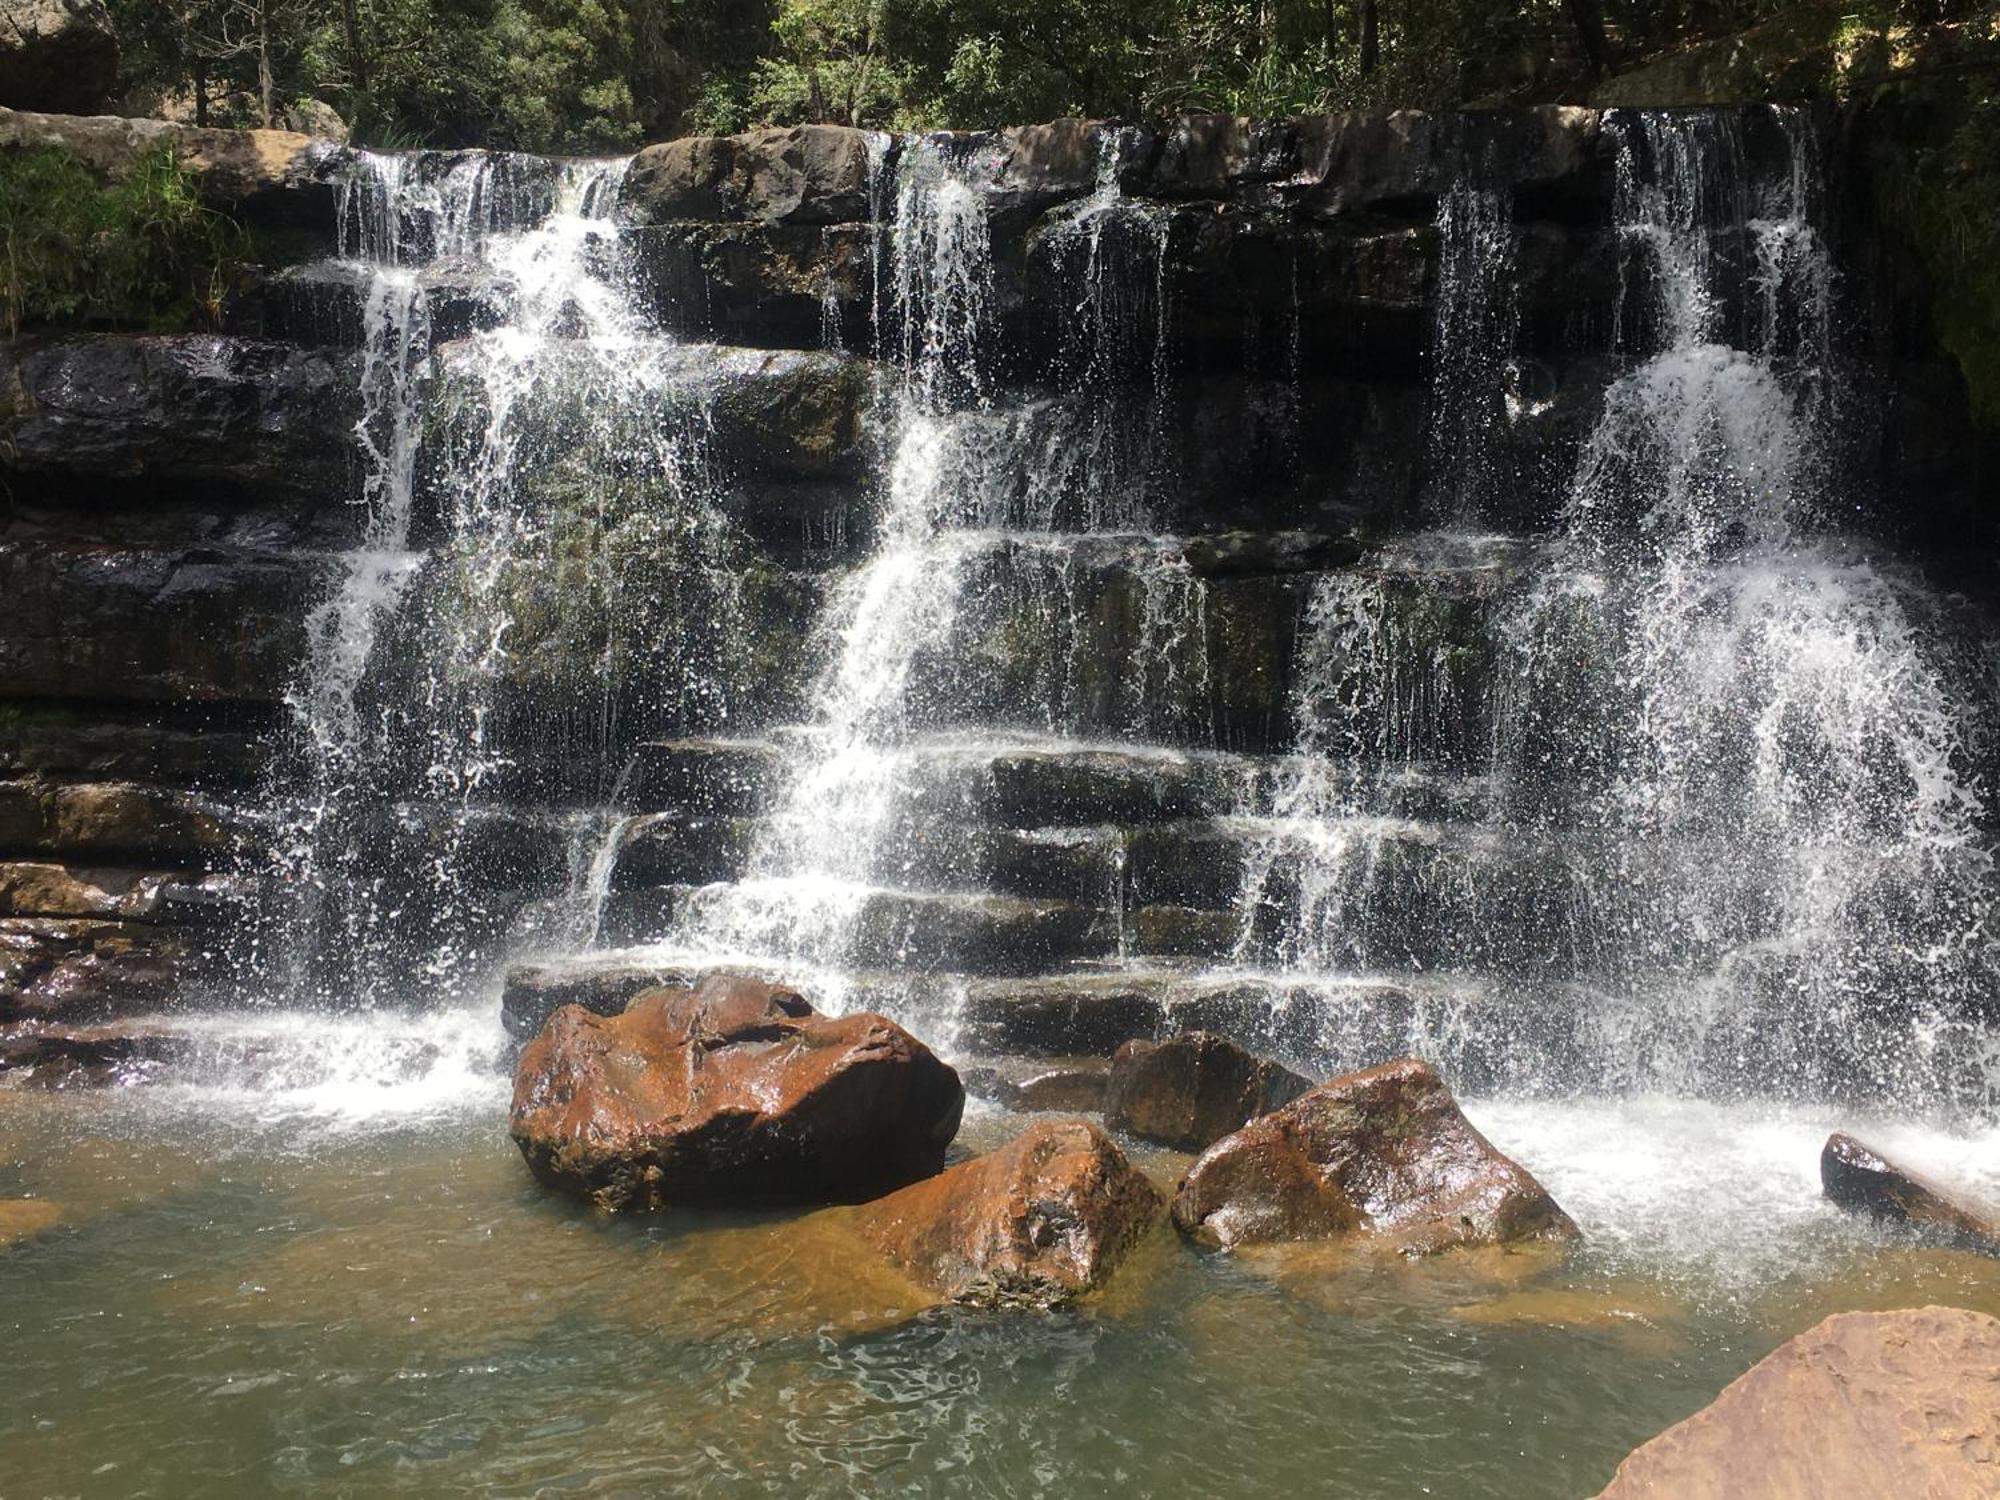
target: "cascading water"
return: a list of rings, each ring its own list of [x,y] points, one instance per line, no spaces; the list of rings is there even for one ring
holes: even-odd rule
[[[339,155],[340,257],[270,276],[244,368],[354,372],[355,502],[324,570],[262,809],[277,846],[255,954],[232,1007],[147,1017],[63,1042],[144,1046],[126,1091],[1,1087],[0,1266],[16,1385],[0,1424],[10,1492],[275,1490],[995,1490],[1444,1493],[1591,1492],[1625,1453],[1827,1313],[1918,1303],[2000,1309],[1991,1263],[1843,1213],[1823,1196],[1817,1157],[1830,1129],[1849,1130],[1974,1197],[1998,1192],[1992,604],[1951,597],[1879,542],[1863,467],[1870,366],[1846,329],[1820,120],[1791,110],[1193,121],[1151,133],[1074,122],[992,135],[867,140],[826,126],[650,151],[632,167],[477,154]],[[1419,1051],[1438,1063],[1477,1129],[1544,1183],[1583,1232],[1558,1254],[1378,1256],[1304,1244],[1229,1256],[1148,1248],[1103,1297],[1047,1314],[936,1309],[861,1243],[854,1214],[677,1208],[649,1227],[552,1210],[500,1136],[513,1047],[567,1000],[611,1009],[645,986],[725,961],[781,971],[822,1005],[882,1008],[966,1068],[961,1153],[1005,1147],[1030,1100],[1074,1099],[1123,1039],[1200,1026],[1321,1076]],[[133,915],[34,926],[227,938],[169,908],[231,891],[130,870]],[[279,525],[253,510],[244,531],[325,542],[329,517],[288,485]],[[144,801],[107,783],[82,800],[102,834]],[[1186,1160],[1127,1134],[1119,1146],[1160,1182]]]
[[[1511,194],[1467,179],[1455,182],[1440,198],[1438,211],[1439,281],[1432,339],[1432,374],[1426,448],[1432,507],[1446,520],[1462,523],[1478,516],[1506,476],[1497,471],[1511,381],[1509,364],[1518,321],[1514,283],[1516,269]]]
[[[974,873],[941,857],[920,822],[941,800],[936,774],[993,739],[994,730],[1061,739],[1106,726],[1134,734],[1197,717],[1206,669],[1201,589],[1173,540],[1148,533],[1146,489],[1152,445],[1101,402],[1103,384],[1141,355],[1156,392],[1165,375],[1165,221],[1128,208],[1117,188],[1117,139],[1108,145],[1097,191],[1049,233],[1049,256],[1078,297],[1055,396],[1001,405],[990,373],[998,334],[987,204],[973,177],[985,164],[958,144],[912,138],[896,152],[893,222],[878,249],[877,342],[897,370],[874,552],[835,587],[817,631],[822,668],[786,783],[750,854],[744,879],[696,893],[666,939],[669,949],[811,968],[827,1004],[840,1005],[870,904],[902,890],[949,899]],[[1144,654],[1114,683],[1080,680],[1100,649],[1096,617],[1108,608],[1136,615]],[[1135,215],[1142,274],[1109,241]]]
[[[1326,577],[1313,596],[1295,701],[1307,767],[1280,793],[1277,829],[1258,844],[1247,871],[1238,955],[1316,970],[1429,967],[1478,979],[1473,1042],[1493,1083],[1820,1098],[1830,1093],[1982,1104],[1994,1097],[1980,1014],[1994,981],[1980,704],[1991,696],[1991,666],[1979,627],[1862,545],[1818,530],[1827,475],[1817,460],[1831,279],[1815,222],[1808,122],[1781,112],[1790,170],[1774,184],[1753,174],[1727,116],[1618,115],[1618,232],[1629,256],[1620,326],[1648,352],[1614,381],[1579,459],[1555,538],[1529,544],[1439,535],[1399,541],[1357,575]],[[1458,783],[1452,821],[1426,826],[1390,818],[1377,773],[1398,764]],[[1747,230],[1756,248],[1748,277],[1733,275],[1717,242]],[[1424,565],[1456,554],[1451,593],[1423,580]],[[1744,328],[1744,347],[1717,341],[1730,325]]]
[[[980,973],[1127,972],[1179,994],[1265,994],[1265,1041],[1329,1067],[1398,1047],[1430,1052],[1476,1091],[1651,1089],[1724,1096],[1990,1096],[1981,1006],[1992,985],[1985,893],[1991,874],[1976,711],[1993,690],[1982,634],[1912,576],[1833,533],[1834,293],[1815,125],[1777,110],[1755,143],[1721,113],[1608,115],[1620,291],[1609,334],[1620,360],[1554,515],[1521,537],[1465,529],[1519,519],[1510,424],[1523,419],[1513,198],[1486,156],[1440,195],[1423,497],[1436,525],[1293,584],[1300,608],[1280,730],[1217,717],[1231,691],[1212,653],[1245,627],[1240,601],[1218,616],[1192,555],[1231,556],[1215,539],[1162,535],[1161,516],[1199,514],[1177,491],[1173,208],[1125,196],[1131,133],[1103,131],[1095,189],[1044,215],[1025,252],[1065,314],[1037,336],[1012,325],[992,235],[998,148],[978,138],[871,139],[868,304],[888,382],[874,406],[868,547],[816,579],[803,719],[698,749],[770,756],[776,779],[746,817],[648,802],[654,739],[733,727],[764,627],[742,598],[757,576],[713,457],[702,356],[662,336],[622,257],[613,199],[623,167],[482,156],[352,158],[340,218],[364,288],[362,539],[314,619],[285,852],[280,989],[313,995],[313,954],[339,953],[343,997],[400,998],[412,985],[474,1001],[499,955],[632,944],[659,969],[733,960],[805,974],[827,1004],[954,1005]],[[1293,249],[1286,388],[1254,402],[1301,421],[1301,260]],[[820,320],[831,346],[847,328],[829,269]],[[1022,347],[1039,348],[1046,384],[1022,386]],[[1089,792],[1105,774],[1145,791]]]
[[[436,156],[354,152],[337,164],[344,285],[359,285],[362,339],[359,538],[308,621],[308,655],[290,696],[293,729],[271,775],[275,886],[242,987],[261,1004],[322,1010],[443,1005],[460,1026],[414,1018],[426,1041],[410,1048],[325,1046],[313,1022],[301,1022],[316,1079],[284,1090],[321,1095],[349,1070],[364,1089],[380,1069],[432,1064],[468,1052],[490,1058],[498,1041],[483,978],[512,945],[590,942],[623,819],[616,811],[623,743],[647,726],[726,716],[729,673],[742,648],[737,548],[705,446],[714,377],[699,354],[661,335],[622,258],[613,215],[625,161],[550,162],[483,152]],[[519,813],[503,794],[522,781],[541,786],[546,813]],[[269,1042],[215,1049],[272,1077]],[[568,869],[569,897],[524,908],[522,898]]]

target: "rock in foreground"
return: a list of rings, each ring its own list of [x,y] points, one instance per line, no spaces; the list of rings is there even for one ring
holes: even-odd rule
[[[2000,1320],[1967,1310],[1932,1307],[1917,1310],[1836,1315],[1788,1342],[1725,1389],[1708,1407],[1637,1449],[1626,1458],[1598,1500],[1775,1500],[1779,1497],[1980,1496],[2000,1495]]]
[[[1040,1121],[1007,1146],[909,1187],[861,1210],[863,1236],[922,1284],[952,1301],[980,1305],[1057,1306],[1097,1287],[1162,1214],[1164,1197],[1100,1128],[1084,1120]]]
[[[1259,1116],[1293,1101],[1313,1086],[1311,1080],[1251,1053],[1221,1035],[1194,1030],[1159,1043],[1134,1039],[1123,1044],[1114,1056],[1105,1104],[1107,1125],[1181,1150],[1200,1151]]]
[[[609,1210],[648,1210],[685,1202],[822,1202],[860,1199],[937,1172],[958,1127],[964,1096],[956,1073],[909,1033],[879,1015],[821,1016],[795,991],[743,976],[714,974],[693,987],[649,990],[615,1018],[564,1006],[522,1054],[516,1076],[510,1131],[538,1179]]]
[[[1820,1163],[1824,1196],[1843,1208],[1914,1229],[1931,1238],[1989,1254],[2000,1255],[2000,1215],[1982,1212],[1959,1200],[1943,1188],[1899,1166],[1850,1135],[1837,1131],[1824,1143]]]
[[[1413,1256],[1459,1246],[1482,1246],[1573,1237],[1576,1226],[1529,1173],[1493,1148],[1469,1123],[1432,1067],[1420,1060],[1406,1059],[1330,1080],[1213,1145],[1195,1162],[1173,1202],[1173,1216],[1179,1229],[1200,1241],[1225,1247],[1249,1243],[1353,1237],[1382,1243]]]

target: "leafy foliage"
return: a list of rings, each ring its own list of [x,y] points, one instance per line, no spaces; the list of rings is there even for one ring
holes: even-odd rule
[[[147,153],[123,176],[108,183],[72,153],[54,146],[0,154],[0,319],[10,336],[26,324],[53,322],[132,326],[214,319],[231,270],[243,250],[241,229],[199,200],[189,173],[168,144]]]
[[[1905,89],[1919,97],[1895,99],[1890,128],[1877,134],[1871,173],[1882,223],[1899,228],[1902,242],[1929,277],[1927,304],[1938,342],[1960,367],[1975,420],[1988,431],[2000,432],[2000,100],[1965,100],[1945,89],[1926,99],[1920,89]]]
[[[1434,106],[1572,96],[1606,69],[1783,16],[1827,14],[1827,25],[1932,22],[1991,0],[334,0],[109,0],[128,52],[132,82],[221,123],[265,123],[308,97],[338,107],[366,142],[498,145],[545,151],[609,150],[681,132],[812,121],[912,127],[974,127],[1069,114],[1137,116],[1191,110],[1276,114],[1382,103]]]

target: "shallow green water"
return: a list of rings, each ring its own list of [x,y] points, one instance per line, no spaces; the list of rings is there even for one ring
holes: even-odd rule
[[[344,1128],[251,1118],[139,1091],[112,1099],[0,1094],[0,1197],[37,1197],[61,1222],[0,1250],[0,1495],[784,1494],[1579,1496],[1595,1491],[1631,1446],[1697,1408],[1775,1343],[1838,1307],[1951,1302],[2000,1310],[2000,1265],[1883,1241],[1813,1203],[1793,1160],[1824,1121],[1748,1118],[1694,1106],[1474,1106],[1474,1119],[1546,1177],[1590,1233],[1590,1247],[1564,1264],[1518,1257],[1375,1266],[1297,1252],[1267,1260],[1202,1256],[1162,1231],[1100,1302],[1075,1313],[1023,1316],[911,1310],[900,1284],[853,1252],[836,1215],[604,1223],[542,1194],[505,1140],[499,1098],[471,1100],[431,1120]],[[966,1143],[992,1145],[1020,1122],[979,1115]],[[1944,1147],[1977,1157],[1991,1139],[1959,1138]],[[1146,1166],[1168,1180],[1183,1160],[1158,1154]],[[1695,1174],[1668,1181],[1669,1159]]]

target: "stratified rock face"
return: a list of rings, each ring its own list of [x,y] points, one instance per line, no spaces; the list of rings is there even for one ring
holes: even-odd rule
[[[89,113],[104,107],[116,85],[119,52],[111,18],[103,0],[0,0],[0,105],[20,109]]]
[[[1825,1197],[1844,1208],[1916,1229],[1921,1232],[1991,1254],[2000,1255],[2000,1215],[1984,1213],[1960,1201],[1943,1188],[1895,1164],[1850,1135],[1838,1131],[1828,1138],[1821,1155],[1821,1177]]]
[[[1106,1123],[1113,1128],[1184,1150],[1200,1151],[1255,1118],[1292,1101],[1312,1087],[1311,1080],[1250,1052],[1217,1034],[1195,1030],[1160,1043],[1134,1039],[1123,1044],[1114,1057],[1105,1103]]]
[[[954,1302],[982,1305],[1053,1306],[1101,1286],[1117,1263],[1160,1217],[1165,1199],[1100,1128],[1082,1119],[1039,1122],[1005,1147],[897,1192],[862,1210],[863,1235],[919,1281]]]
[[[964,1095],[956,1074],[910,1034],[878,1015],[824,1017],[794,991],[742,976],[713,974],[693,988],[661,988],[639,996],[621,1015],[606,1018],[572,1005],[559,1010],[519,1060],[511,1118],[511,1133],[537,1177],[609,1210],[650,1210],[685,1202],[826,1202],[860,1198],[938,1171],[959,1123]]]
[[[330,497],[345,493],[358,366],[346,356],[271,342],[179,334],[165,337],[82,336],[0,350],[0,419],[9,431],[8,467],[25,474],[231,483],[270,493]]]
[[[1182,1231],[1206,1243],[1221,1245],[1352,1236],[1379,1241],[1412,1256],[1449,1248],[1573,1237],[1576,1227],[1531,1174],[1493,1148],[1468,1122],[1433,1068],[1419,1060],[1406,1059],[1331,1080],[1214,1144],[1195,1162],[1173,1202],[1173,1218]]]
[[[2000,1320],[1962,1309],[1930,1307],[1919,1310],[1835,1315],[1784,1345],[1733,1383],[1708,1407],[1639,1448],[1626,1458],[1598,1500],[1776,1500],[1785,1497],[1970,1497],[2000,1495]]]

